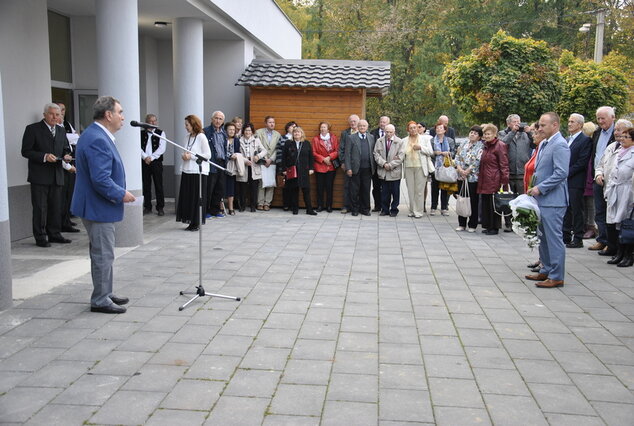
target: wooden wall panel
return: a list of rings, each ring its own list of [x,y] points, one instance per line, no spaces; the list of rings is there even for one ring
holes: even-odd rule
[[[363,118],[365,114],[365,89],[309,89],[287,88],[250,88],[250,115],[249,119],[257,129],[264,127],[264,117],[270,115],[276,118],[276,130],[283,134],[285,124],[290,121],[296,121],[304,130],[309,141],[318,133],[318,126],[320,121],[326,121],[331,124],[333,133],[339,137],[340,132],[348,127],[347,120],[350,114],[356,114]],[[344,176],[343,171],[338,169],[334,186],[334,207],[339,208],[343,206],[343,186]],[[311,196],[313,204],[316,208],[316,189],[314,175],[311,179]],[[273,206],[282,206],[282,198],[281,189],[276,189]],[[300,206],[303,206],[303,199],[300,191]]]

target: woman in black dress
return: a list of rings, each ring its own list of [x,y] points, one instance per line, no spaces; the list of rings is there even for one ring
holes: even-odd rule
[[[314,161],[310,142],[306,138],[302,127],[296,126],[293,131],[293,139],[285,142],[283,153],[284,174],[286,179],[285,187],[289,189],[289,206],[294,215],[298,214],[299,206],[299,188],[302,188],[303,196],[307,214],[312,215],[317,215],[312,206],[310,194],[310,183],[309,176],[314,173],[313,167]]]
[[[197,231],[200,223],[199,204],[200,189],[199,186],[199,166],[196,162],[196,158],[188,152],[183,152],[181,156],[182,160],[181,171],[182,172],[176,214],[176,221],[190,224],[185,230],[193,231]],[[185,119],[185,126],[187,133],[185,140],[185,147],[186,149],[207,159],[211,158],[211,151],[206,137],[203,131],[201,119],[194,115],[188,115]],[[207,179],[210,167],[208,162],[202,162],[202,190],[203,198],[205,198]],[[203,207],[205,204],[205,199],[203,199]],[[203,224],[205,218],[203,213]]]

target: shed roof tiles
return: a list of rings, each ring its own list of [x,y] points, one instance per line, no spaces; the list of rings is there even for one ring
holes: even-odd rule
[[[365,88],[368,95],[381,96],[386,95],[390,85],[390,62],[369,61],[333,60],[265,60],[257,59],[252,61],[235,85],[265,87],[299,87],[322,88]]]

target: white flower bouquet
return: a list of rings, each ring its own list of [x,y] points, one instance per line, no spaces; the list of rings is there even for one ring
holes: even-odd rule
[[[512,230],[522,238],[532,250],[540,245],[540,241],[538,234],[538,227],[540,220],[540,211],[535,198],[523,193],[509,203],[512,211]]]

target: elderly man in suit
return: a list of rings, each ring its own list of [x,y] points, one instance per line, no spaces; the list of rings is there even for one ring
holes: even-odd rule
[[[208,141],[211,150],[212,162],[224,168],[228,160],[226,146],[227,148],[227,136],[223,126],[225,118],[223,111],[214,111],[211,120],[211,124],[203,129]],[[210,167],[207,184],[207,204],[206,209],[207,217],[213,217],[222,218],[224,215],[221,210],[221,204],[225,191],[225,172],[213,166]]]
[[[28,125],[25,129],[22,141],[22,156],[28,159],[28,181],[31,185],[31,198],[33,210],[32,226],[36,245],[40,247],[50,247],[51,243],[68,243],[72,241],[61,236],[62,220],[62,191],[64,184],[64,171],[62,165],[62,160],[69,161],[71,160],[65,129],[57,124],[61,113],[60,107],[54,103],[46,103],[43,113],[44,117],[41,121]]]
[[[559,115],[551,111],[541,116],[539,122],[540,126],[539,130],[545,138],[541,144],[537,157],[534,176],[535,184],[527,193],[536,198],[541,214],[541,218],[539,226],[540,238],[539,255],[543,266],[538,274],[526,275],[527,279],[537,281],[536,286],[542,288],[560,287],[564,285],[565,267],[565,248],[562,236],[563,220],[568,204],[568,192],[567,179],[569,174],[570,154],[570,149],[566,141],[559,132],[560,120]]]
[[[358,132],[358,124],[360,119],[358,115],[352,113],[348,119],[349,128],[342,131],[340,135],[338,157],[341,162],[341,167],[344,173],[347,171],[345,163],[345,153],[348,137]],[[341,211],[342,214],[345,214],[352,210],[352,207],[350,199],[350,178],[346,174],[344,177],[344,206]]]
[[[359,212],[366,216],[370,216],[370,193],[371,179],[376,169],[376,165],[373,154],[375,143],[374,137],[368,131],[368,122],[365,120],[360,120],[358,126],[358,132],[349,136],[347,139],[344,158],[345,158],[346,173],[350,180],[350,201],[352,205],[352,216],[358,216]]]
[[[572,113],[568,120],[568,129],[569,135],[567,140],[570,151],[569,173],[567,181],[570,202],[564,219],[563,238],[564,242],[568,248],[579,248],[583,247],[584,222],[584,214],[583,195],[585,188],[587,175],[588,163],[591,154],[592,144],[591,139],[587,136],[582,131],[585,120],[582,114]]]
[[[376,172],[372,175],[372,195],[374,202],[374,207],[371,211],[381,211],[382,207],[382,185],[383,179],[381,179],[377,173],[378,171],[378,167]],[[386,130],[385,131],[386,126],[390,124],[390,117],[386,116],[381,116],[379,119],[379,126],[375,129],[370,132],[374,137],[375,141],[377,141],[385,136]]]
[[[374,158],[376,162],[376,172],[381,182],[381,189],[382,195],[380,216],[390,215],[392,217],[396,217],[398,213],[398,207],[400,203],[400,184],[403,170],[402,165],[405,154],[405,145],[401,139],[395,136],[395,127],[389,123],[384,129],[384,136],[377,140],[374,149]]]
[[[125,173],[122,161],[116,148],[114,134],[123,126],[124,120],[123,110],[118,100],[108,96],[103,96],[98,98],[94,105],[94,121],[83,133],[78,141],[76,153],[77,177],[71,208],[75,215],[81,217],[89,237],[89,250],[91,261],[91,271],[93,283],[93,292],[91,298],[91,311],[96,312],[117,314],[126,312],[126,307],[120,306],[129,302],[128,298],[114,296],[113,291],[113,273],[115,230],[115,222],[123,220],[124,210],[124,203],[135,201],[135,197],[125,189]]]
[[[274,167],[275,168],[277,152],[277,146],[281,137],[280,133],[275,130],[275,118],[271,116],[267,116],[265,119],[265,128],[258,129],[255,134],[262,144],[267,153],[265,159],[264,168]],[[258,198],[259,202],[257,209],[267,211],[269,210],[273,199],[275,187],[263,188],[263,180],[260,180],[259,187],[259,194]]]
[[[607,106],[602,106],[597,109],[596,116],[598,127],[592,137],[592,151],[593,169],[597,170],[607,146],[615,141],[614,131],[615,123],[615,113],[614,108]],[[595,220],[598,230],[597,243],[587,248],[590,250],[599,250],[601,255],[616,255],[616,248],[608,248],[608,240],[606,224],[606,211],[607,207],[603,192],[604,187],[603,182],[599,183],[596,180],[593,185],[593,193],[595,204]]]

